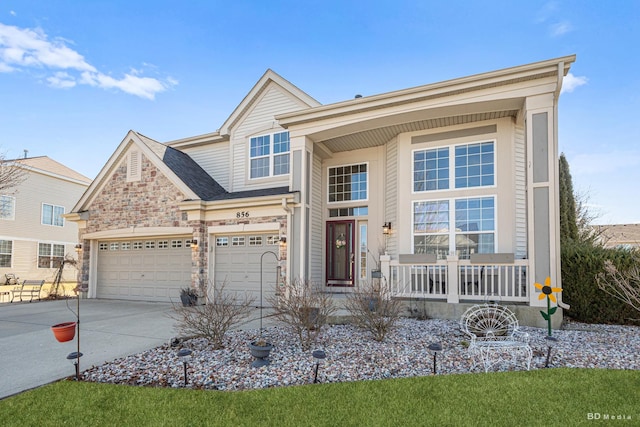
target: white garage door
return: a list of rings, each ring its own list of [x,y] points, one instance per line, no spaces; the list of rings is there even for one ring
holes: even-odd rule
[[[134,240],[106,241],[99,242],[97,274],[97,298],[119,299],[164,302],[180,302],[179,288],[191,286],[191,242],[190,237],[177,238]]]
[[[215,254],[214,279],[217,284],[225,283],[225,289],[243,293],[245,291],[255,298],[256,304],[260,303],[260,293],[261,281],[260,274],[262,258],[262,273],[263,305],[268,305],[266,299],[268,295],[273,295],[276,287],[278,271],[278,264],[275,254],[279,254],[279,236],[275,234],[245,234],[241,235],[214,235]]]

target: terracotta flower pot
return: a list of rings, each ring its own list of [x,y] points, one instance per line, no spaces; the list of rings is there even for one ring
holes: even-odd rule
[[[75,336],[76,322],[66,322],[58,324],[52,326],[51,329],[57,341],[61,342],[65,342],[73,340]]]

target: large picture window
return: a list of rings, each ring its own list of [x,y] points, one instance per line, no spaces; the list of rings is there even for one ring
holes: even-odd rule
[[[289,160],[290,145],[289,132],[282,132],[250,138],[250,178],[252,179],[283,175],[288,174],[290,169]]]
[[[493,141],[422,150],[414,150],[413,155],[413,192],[421,192],[478,187],[491,186],[495,184],[495,145]],[[453,175],[449,172],[453,170]]]
[[[63,244],[57,244],[39,243],[38,256],[38,268],[58,268],[61,264],[64,258],[64,254],[65,248]]]
[[[360,200],[368,200],[368,187],[367,164],[359,164],[353,165],[334,167],[329,168],[328,173],[328,202],[340,202]]]
[[[12,267],[12,240],[0,240],[0,267],[7,268]]]
[[[42,224],[46,225],[59,226],[61,227],[64,226],[64,219],[62,215],[65,213],[65,209],[63,206],[59,206],[48,204],[42,204]]]
[[[0,219],[9,220],[13,220],[15,217],[15,197],[6,195],[0,195]]]
[[[415,254],[436,254],[441,260],[451,253],[455,253],[462,259],[468,259],[472,253],[495,253],[495,197],[488,197],[449,199],[430,201],[416,201],[413,205],[413,249]]]

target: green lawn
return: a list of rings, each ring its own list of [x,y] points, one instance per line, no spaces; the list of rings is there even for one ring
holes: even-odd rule
[[[631,419],[616,422],[625,425],[640,425],[640,371],[625,371],[561,368],[521,372],[433,376],[429,377],[331,384],[321,384],[239,392],[226,392],[137,387],[78,382],[65,380],[17,395],[0,401],[0,426],[57,426],[61,425],[112,426],[180,426],[184,425],[279,426],[412,426],[439,425],[466,426],[478,425],[511,426],[590,425],[596,423],[588,417],[620,416]]]

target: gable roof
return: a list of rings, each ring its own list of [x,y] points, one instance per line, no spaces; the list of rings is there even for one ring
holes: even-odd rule
[[[269,87],[275,84],[295,98],[300,104],[309,108],[314,108],[321,105],[319,102],[291,83],[272,70],[267,68],[267,70],[217,131],[210,133],[189,137],[167,142],[166,145],[176,148],[191,147],[198,145],[224,141],[228,140],[232,128],[238,123],[241,118],[247,114]]]
[[[89,178],[46,156],[40,156],[36,157],[17,159],[13,161],[19,164],[25,166],[25,169],[52,176],[77,182],[88,186],[93,181]]]
[[[189,156],[185,153],[176,149],[170,147],[166,147],[162,161],[202,200],[211,200],[225,195],[228,192],[216,181],[198,164]]]

